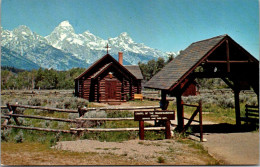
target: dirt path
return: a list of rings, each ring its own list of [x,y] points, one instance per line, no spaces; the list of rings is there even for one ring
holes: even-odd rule
[[[207,140],[207,142],[203,142],[203,144],[210,154],[217,159],[222,160],[226,163],[224,164],[233,165],[254,165],[259,164],[259,133],[255,132],[245,132],[241,133],[224,133],[208,134],[204,135]]]

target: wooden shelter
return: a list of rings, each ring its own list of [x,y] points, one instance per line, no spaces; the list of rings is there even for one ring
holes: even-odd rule
[[[98,102],[120,102],[129,100],[134,98],[134,94],[140,94],[142,89],[141,85],[141,81],[143,78],[140,68],[136,65],[126,66],[123,65],[123,53],[119,51],[119,61],[116,61],[111,55],[107,54],[98,60],[94,63],[84,72],[78,76],[75,80],[75,95],[93,102],[93,101]]]
[[[144,87],[149,88],[157,89],[161,90],[161,104],[166,103],[166,94],[170,94],[176,97],[178,125],[181,130],[183,123],[183,112],[181,102],[181,97],[190,84],[197,78],[220,78],[234,91],[235,101],[236,124],[240,126],[240,115],[239,94],[241,90],[247,90],[252,88],[259,98],[259,61],[248,52],[231,38],[227,35],[222,35],[193,43],[189,46],[159,72],[144,85]]]

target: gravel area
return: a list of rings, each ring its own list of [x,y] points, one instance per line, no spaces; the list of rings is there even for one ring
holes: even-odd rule
[[[195,149],[190,147],[186,144],[179,143],[173,140],[159,140],[155,141],[143,140],[144,141],[136,140],[132,140],[121,142],[102,142],[94,140],[79,140],[77,141],[65,141],[59,142],[53,148],[60,150],[64,150],[78,152],[93,152],[101,154],[107,154],[118,155],[130,160],[141,162],[147,165],[153,165],[158,163],[158,158],[160,157],[166,162],[162,162],[163,164],[182,165],[207,165],[211,159],[209,157],[205,157],[201,158],[201,155],[193,153],[197,153]]]

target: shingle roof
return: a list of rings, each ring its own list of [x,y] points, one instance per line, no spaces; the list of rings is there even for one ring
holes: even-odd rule
[[[108,54],[107,54],[96,61],[82,73],[77,77],[74,79],[76,80],[82,77],[88,73],[97,66],[101,63],[102,64],[106,61],[107,63],[103,65],[93,73],[91,74],[93,78],[94,78],[102,72],[103,70],[104,69],[112,64],[116,65],[121,68],[128,74],[132,77],[136,78],[137,79],[143,79],[143,77],[140,69],[139,66],[133,65],[126,66],[122,65],[110,55]]]
[[[201,41],[200,41],[193,43],[189,46],[183,51],[174,59],[170,62],[160,71],[145,84],[144,87],[151,88],[159,89],[168,90],[176,84],[177,84],[180,79],[186,74],[190,72],[190,71],[201,59],[224,39],[227,35],[221,35],[223,36],[219,36]]]
[[[97,76],[101,73],[102,73],[104,69],[105,69],[113,63],[111,62],[105,65],[101,68],[95,73],[91,76],[91,78],[95,78]]]
[[[143,75],[142,74],[139,66],[137,65],[124,65],[125,68],[130,72],[138,79],[143,79]]]

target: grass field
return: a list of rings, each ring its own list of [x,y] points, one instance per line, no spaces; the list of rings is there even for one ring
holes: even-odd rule
[[[134,159],[130,159],[124,156],[104,154],[100,154],[91,152],[80,153],[76,152],[64,151],[50,148],[60,141],[73,141],[79,139],[89,139],[103,141],[109,141],[120,142],[134,139],[138,139],[138,132],[112,132],[86,133],[80,137],[75,135],[59,133],[43,132],[28,130],[9,129],[1,132],[1,163],[7,165],[146,165],[148,164]],[[12,94],[6,94],[1,96],[1,101],[2,105],[8,102],[29,105],[45,106],[58,108],[75,109],[79,106],[97,107],[96,103],[90,103],[83,99],[76,98],[71,94],[67,94],[63,96],[58,95],[45,91],[44,93],[32,95]],[[226,123],[235,124],[235,118],[234,103],[232,94],[225,94],[223,95],[201,95],[197,97],[187,97],[183,98],[185,103],[197,104],[198,100],[203,100],[203,120],[207,120],[218,123]],[[188,140],[183,136],[179,135],[172,138],[185,146],[186,152],[182,156],[184,157],[183,162],[176,162],[172,159],[168,158],[167,160],[163,157],[156,157],[151,161],[150,165],[167,164],[187,164],[184,158],[191,158],[187,162],[192,163],[187,165],[195,165],[222,164],[210,156],[200,143],[194,141]],[[23,125],[30,126],[59,129],[68,129],[76,126],[75,124],[53,121],[47,121],[24,118],[18,118]],[[78,117],[78,114],[59,113],[28,109],[18,109],[19,113],[63,118],[68,118],[72,119]],[[111,111],[107,112],[101,111],[89,113],[88,116],[93,117],[133,117],[133,112],[123,111],[125,112]],[[121,122],[110,122],[92,125],[92,126],[105,128],[124,127],[138,127],[138,122],[132,121],[123,121]],[[240,109],[241,107],[241,116],[244,116],[244,109],[245,104],[256,104],[256,96],[252,95],[247,95],[241,94]],[[128,102],[130,106],[160,105],[158,101],[150,101],[146,100],[142,101],[137,100]],[[164,138],[164,133],[146,132],[146,139],[151,140],[160,140]],[[185,107],[185,115],[190,116],[193,112],[195,108]],[[169,157],[173,156],[176,152],[175,148],[171,148],[165,153]],[[176,110],[176,106],[175,101],[170,101],[168,110]],[[195,159],[203,159],[203,162],[193,161],[191,153],[196,153]],[[149,124],[144,125],[149,127]]]

